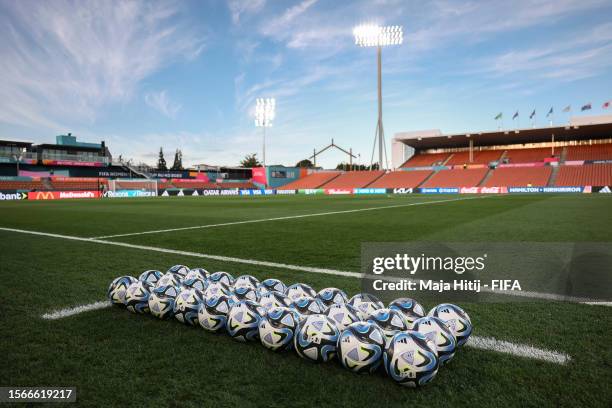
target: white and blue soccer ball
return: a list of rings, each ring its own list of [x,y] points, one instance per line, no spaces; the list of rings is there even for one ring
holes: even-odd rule
[[[259,337],[263,346],[274,351],[281,351],[293,348],[293,339],[300,320],[300,315],[295,311],[286,307],[274,307],[266,311],[259,325]]]
[[[387,345],[383,357],[383,361],[386,372],[395,382],[401,385],[412,387],[417,387],[425,385],[431,381],[437,374],[439,366],[439,361],[435,347],[423,334],[410,330],[397,333]]]
[[[455,336],[458,347],[464,345],[472,334],[473,328],[469,315],[464,310],[458,306],[453,304],[441,304],[431,309],[427,316],[438,317],[447,324]]]
[[[386,340],[383,331],[377,324],[368,322],[356,322],[348,326],[340,335],[337,346],[338,357],[345,368],[357,373],[372,373],[378,369],[382,363]]]
[[[256,289],[259,284],[259,280],[253,276],[251,275],[246,274],[240,276],[236,278],[233,285],[236,286],[242,286],[247,285],[251,286]]]
[[[309,315],[301,319],[294,338],[294,347],[299,356],[305,359],[315,362],[326,362],[332,359],[336,354],[337,346],[337,342],[340,335],[340,332],[335,323],[328,316],[321,314]]]
[[[416,320],[421,318],[425,316],[425,311],[421,304],[419,304],[416,300],[409,298],[398,298],[389,303],[388,308],[397,310],[401,312],[406,318],[409,324],[412,325]]]
[[[151,293],[152,285],[147,282],[143,281],[136,281],[129,286],[126,291],[125,298],[125,304],[128,310],[134,313],[146,314],[149,313],[149,307],[148,303],[149,297]]]
[[[456,338],[446,323],[439,318],[427,316],[416,320],[413,325],[413,330],[423,334],[428,339],[434,343],[440,361],[440,365],[444,365],[452,359],[455,353],[457,346]]]
[[[232,300],[236,303],[242,300],[249,300],[254,302],[258,302],[258,293],[255,287],[247,283],[243,283],[239,285],[235,284],[232,291]]]
[[[206,281],[210,275],[210,274],[205,268],[201,268],[200,267],[196,268],[192,268],[185,278],[187,279],[191,277],[198,277],[203,280]]]
[[[302,283],[295,283],[287,288],[285,293],[290,299],[292,301],[296,300],[301,297],[316,297],[316,292],[313,288],[306,284]]]
[[[208,285],[206,280],[201,279],[200,277],[190,276],[189,277],[189,273],[186,278],[181,282],[181,286],[184,288],[193,289],[197,289],[203,292],[206,290]]]
[[[159,280],[163,275],[163,273],[157,270],[147,270],[142,273],[139,277],[139,281],[144,281],[154,286],[156,285]]]
[[[263,308],[267,310],[276,307],[289,307],[291,303],[290,299],[282,293],[275,291],[270,291],[260,295],[259,303]]]
[[[232,287],[234,283],[234,279],[232,275],[226,272],[219,271],[214,273],[210,275],[208,279],[210,283],[214,283],[218,282],[224,284],[230,288]]]
[[[384,333],[387,341],[390,341],[393,336],[400,331],[404,331],[409,329],[409,325],[404,315],[400,312],[398,310],[386,308],[382,308],[374,311],[368,318],[367,321],[378,325]]]
[[[343,304],[332,304],[327,310],[326,314],[336,325],[340,331],[344,330],[350,325],[361,320],[358,312],[356,308],[347,303]]]
[[[169,268],[167,272],[178,275],[180,280],[184,279],[186,275],[190,272],[190,268],[184,265],[175,265],[170,268]]]
[[[166,273],[157,282],[153,291],[155,293],[158,295],[170,297],[175,298],[180,290],[181,284],[177,274],[170,273]]]
[[[269,292],[278,292],[284,294],[287,288],[283,282],[278,279],[268,278],[258,284],[257,288],[260,294],[262,295]]]
[[[174,308],[175,298],[170,296],[166,296],[156,293],[154,290],[150,295],[148,301],[149,306],[150,314],[160,319],[166,319],[170,318],[174,316]]]
[[[316,297],[327,307],[331,306],[333,304],[343,304],[348,302],[348,298],[345,292],[337,288],[332,287],[328,287],[321,290],[317,293]]]
[[[327,308],[322,301],[317,298],[307,296],[303,296],[291,302],[290,308],[298,312],[300,315],[325,314]]]
[[[204,297],[209,297],[215,295],[221,295],[221,294],[229,296],[231,295],[231,291],[229,286],[225,284],[220,281],[212,282],[209,279],[207,282],[208,284],[206,289],[204,292]]]
[[[115,278],[110,284],[107,291],[107,296],[109,300],[112,304],[121,306],[125,306],[125,298],[127,289],[131,284],[136,282],[138,280],[131,276],[120,276],[122,277]]]
[[[203,301],[203,293],[197,289],[191,289],[183,288],[176,297],[173,311],[176,319],[182,323],[193,326],[198,325],[198,310],[200,305]]]
[[[376,310],[384,308],[384,304],[375,296],[367,293],[360,293],[355,295],[349,300],[348,304],[349,304],[357,309],[359,318],[364,321]]]
[[[217,332],[226,328],[227,318],[230,308],[234,303],[230,296],[223,294],[217,294],[205,298],[203,302],[199,304],[198,315],[198,320],[201,327],[209,331]]]
[[[258,327],[263,315],[265,314],[265,310],[258,304],[249,300],[243,300],[233,305],[230,309],[226,325],[227,331],[230,336],[236,340],[244,342],[258,340],[259,336],[259,331]]]

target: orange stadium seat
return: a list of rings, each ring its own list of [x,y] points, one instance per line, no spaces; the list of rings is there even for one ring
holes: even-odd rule
[[[214,189],[218,188],[217,184],[213,182],[195,181],[182,181],[174,180],[171,184],[177,188],[205,189]]]
[[[573,166],[564,166],[560,167],[555,184],[557,186],[583,186],[587,185],[594,186],[612,186],[612,164],[591,164],[593,165]]]
[[[551,150],[550,146],[545,148],[538,148],[516,149],[508,149],[505,157],[509,159],[509,163],[524,163],[541,162],[548,158],[551,158]],[[556,158],[560,152],[560,149],[555,149],[556,155],[555,153]]]
[[[482,151],[473,151],[473,161],[469,163],[469,152],[455,152],[446,164],[447,165],[479,164],[487,164],[500,158],[503,150],[486,150]]]
[[[225,182],[221,183],[218,183],[216,188],[227,189],[255,189],[258,187],[253,184],[254,183],[248,182]]]
[[[56,180],[51,180],[51,184],[54,190],[68,191],[97,190],[99,189],[100,184],[108,185],[106,179],[100,179],[94,178],[92,179],[76,178],[73,180],[68,179]]]
[[[376,188],[415,188],[425,180],[432,172],[428,170],[417,170],[413,171],[396,171],[387,173],[367,187]]]
[[[612,144],[595,144],[593,145],[567,146],[567,151],[566,160],[570,161],[577,160],[603,160],[612,159]]]
[[[340,175],[340,172],[317,172],[289,183],[285,185],[278,188],[279,189],[289,190],[298,189],[315,189],[320,187],[331,180]]]
[[[491,176],[483,185],[485,187],[514,187],[535,186],[540,187],[547,186],[549,180],[552,173],[552,167],[548,166],[543,167],[528,167],[506,168],[498,168],[494,170]]]
[[[434,175],[420,187],[475,187],[481,182],[489,169],[487,168],[483,168],[479,169],[463,169],[441,170]]]
[[[0,180],[0,190],[46,190],[46,188],[42,182],[37,180],[38,181],[10,181]]]
[[[436,153],[430,154],[424,153],[426,154],[417,154],[413,156],[400,166],[400,168],[405,167],[412,167],[431,166],[435,164],[442,164],[448,157],[451,153]]]
[[[346,172],[328,182],[324,185],[322,187],[326,189],[344,189],[361,188],[366,187],[384,174],[384,171],[354,171],[352,172]]]

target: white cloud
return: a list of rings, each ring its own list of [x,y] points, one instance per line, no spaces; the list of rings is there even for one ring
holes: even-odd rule
[[[171,101],[167,95],[166,90],[156,92],[150,92],[145,95],[144,99],[147,105],[158,111],[164,115],[172,119],[175,119],[177,114],[181,108],[181,105],[177,103]]]
[[[239,24],[242,16],[249,16],[257,13],[263,9],[267,0],[228,0],[228,6],[231,14],[232,22],[235,24]]]

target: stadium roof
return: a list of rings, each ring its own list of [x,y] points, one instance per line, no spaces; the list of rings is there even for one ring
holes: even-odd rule
[[[558,126],[552,126],[536,128],[508,129],[492,131],[452,134],[444,134],[439,130],[431,130],[395,133],[394,141],[400,142],[419,150],[442,148],[459,148],[468,147],[470,139],[473,140],[474,146],[487,146],[549,142],[554,133],[555,141],[574,140],[605,139],[612,138],[612,115],[605,115],[601,116],[595,116],[571,118],[569,124]]]

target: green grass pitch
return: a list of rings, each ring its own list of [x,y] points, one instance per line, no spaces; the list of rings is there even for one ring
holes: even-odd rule
[[[241,344],[224,335],[216,335],[172,321],[162,321],[113,308],[92,311],[53,321],[40,318],[45,312],[104,300],[108,283],[116,276],[127,274],[137,276],[146,269],[165,269],[177,263],[231,272],[234,276],[249,273],[259,278],[276,277],[288,284],[305,281],[317,290],[331,285],[341,288],[351,295],[360,291],[359,279],[229,262],[0,230],[0,324],[1,386],[76,386],[80,406],[222,406],[257,407],[366,406],[609,406],[612,396],[612,319],[610,307],[554,302],[463,304],[473,320],[476,334],[569,354],[571,361],[564,365],[471,348],[461,348],[451,363],[442,369],[430,385],[417,390],[399,387],[382,373],[361,377],[342,368],[337,361],[319,365],[302,360],[294,353],[275,354],[258,344]],[[458,241],[612,242],[612,197],[601,195],[511,195],[365,211],[109,238],[113,241],[231,257],[359,272],[360,242],[383,241]],[[88,238],[138,232],[422,202],[458,199],[464,196],[370,196],[180,197],[145,199],[0,203],[0,227]]]

